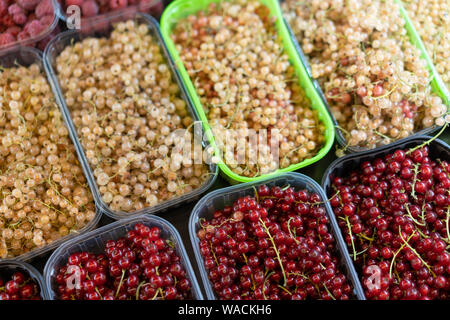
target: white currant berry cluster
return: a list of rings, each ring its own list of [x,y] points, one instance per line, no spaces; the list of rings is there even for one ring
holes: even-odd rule
[[[193,121],[167,63],[155,38],[150,34],[148,26],[131,20],[116,24],[108,38],[88,38],[65,48],[57,58],[56,67],[62,90],[87,158],[92,169],[103,200],[113,211],[133,212],[190,192],[200,187],[210,174],[208,168],[204,163],[196,164],[193,160],[194,153],[188,158],[176,147],[188,141],[193,141],[189,130],[182,136],[177,135],[179,129],[188,129]]]
[[[275,22],[270,16],[269,9],[257,1],[233,0],[210,5],[207,12],[201,11],[179,22],[173,31],[172,38],[195,87],[217,140],[223,139],[229,131],[233,131],[227,144],[234,150],[230,158],[223,159],[233,172],[243,176],[252,177],[263,174],[301,162],[306,159],[314,157],[324,144],[324,125],[319,120],[317,111],[311,108],[311,103],[304,93],[275,28]],[[261,139],[256,142],[249,138],[251,130],[267,132],[267,139]],[[279,142],[279,153],[269,152],[271,138]],[[260,156],[254,161],[250,160],[259,150]]]
[[[450,18],[449,5],[448,1],[442,0],[429,0],[425,1],[415,0],[403,0],[404,5],[410,18],[413,22],[429,54],[432,59],[437,71],[448,88],[450,87]]]
[[[95,217],[95,205],[76,155],[75,149],[45,76],[37,64],[33,64],[28,67],[19,66],[10,68],[0,69],[0,258],[11,258],[48,244],[70,233],[81,229]]]
[[[288,0],[283,5],[285,16],[305,53],[309,58],[312,70],[312,76],[318,80],[331,107],[332,111],[340,126],[346,134],[349,145],[371,148],[406,137],[417,131],[435,125],[444,126],[448,106],[444,104],[440,97],[433,93],[430,83],[432,77],[420,52],[410,41],[404,26],[405,22],[401,14],[399,5],[392,1],[374,0],[315,0],[303,2]]]

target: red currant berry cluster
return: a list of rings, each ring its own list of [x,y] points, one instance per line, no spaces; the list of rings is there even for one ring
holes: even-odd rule
[[[0,300],[42,300],[40,293],[40,289],[37,283],[30,277],[22,272],[16,272],[10,277],[7,278],[11,280],[0,277]]]
[[[150,227],[139,223],[123,237],[115,241],[111,240],[105,244],[105,254],[96,254],[85,252],[74,253],[68,258],[67,265],[61,268],[56,276],[59,298],[65,300],[175,300],[192,299],[191,284],[186,276],[186,272],[171,242],[161,238],[161,230],[157,227]]]
[[[449,252],[450,236],[449,226],[450,210],[450,164],[446,161],[430,159],[428,146],[407,150],[398,150],[381,158],[363,162],[358,170],[352,172],[346,178],[334,177],[333,188],[337,195],[331,199],[331,204],[340,226],[345,235],[346,242],[353,252],[353,257],[362,274],[363,285],[368,299],[449,299],[450,285],[450,256]]]
[[[234,204],[214,213],[214,217],[209,221],[201,221],[201,228],[198,232],[200,250],[214,291],[219,299],[293,300],[316,299],[349,299],[352,295],[352,287],[339,267],[339,261],[332,236],[328,228],[329,218],[318,194],[302,190],[297,191],[291,187],[283,188],[263,186],[258,187],[255,197],[246,196],[237,200]]]

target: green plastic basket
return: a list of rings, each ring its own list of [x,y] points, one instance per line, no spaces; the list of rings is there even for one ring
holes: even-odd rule
[[[413,23],[409,17],[405,8],[404,8],[401,0],[395,0],[400,6],[400,10],[403,17],[405,21],[405,27],[411,42],[418,48],[421,50],[421,58],[425,59],[433,77],[431,84],[433,91],[441,97],[449,109],[450,95],[448,89],[435,68],[433,62],[428,53],[428,52],[423,43],[420,36],[415,28]]]
[[[219,158],[218,166],[225,178],[233,184],[245,182],[252,182],[256,180],[267,178],[285,172],[294,171],[314,163],[324,157],[329,151],[333,145],[335,134],[334,126],[330,116],[320,97],[314,87],[298,54],[283,20],[282,14],[277,0],[258,0],[264,5],[269,8],[271,16],[276,17],[276,27],[279,35],[282,40],[285,52],[288,55],[290,62],[294,68],[300,84],[304,90],[306,95],[310,100],[313,109],[317,110],[319,119],[325,125],[325,143],[321,150],[313,157],[274,172],[251,178],[239,175],[231,171],[221,158]],[[215,143],[213,135],[199,97],[189,76],[170,36],[173,28],[179,20],[197,12],[207,9],[208,5],[212,3],[217,3],[224,0],[178,0],[171,3],[165,10],[161,19],[161,32],[170,54],[187,88],[191,99],[202,122],[207,137],[211,145],[214,149],[216,156],[220,157],[220,150]]]

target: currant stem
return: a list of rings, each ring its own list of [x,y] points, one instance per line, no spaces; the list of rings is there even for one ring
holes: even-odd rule
[[[348,216],[345,216],[345,221],[346,221],[349,232],[350,237],[352,245],[353,253],[353,258],[355,262],[356,260],[356,255],[357,257],[356,250],[353,239],[353,235],[352,233],[350,221],[349,222]]]
[[[436,274],[432,271],[431,267],[427,264],[412,246],[407,242],[405,242],[405,245],[415,253],[415,254],[422,262],[427,268],[433,276],[434,277],[436,277]],[[400,234],[400,238],[403,240],[401,241],[405,241],[401,233],[401,230],[399,226]],[[415,233],[414,231],[413,234]]]
[[[284,286],[286,286],[286,284],[287,280],[286,275],[281,259],[279,252],[275,244],[275,242],[269,230],[264,222],[260,217],[259,220],[260,221],[268,236],[276,253],[279,264],[283,275],[284,281]]]
[[[426,224],[425,223],[421,223],[416,220],[412,215],[409,208],[408,204],[405,204],[406,212],[407,210],[407,215],[411,218],[413,222],[420,226],[426,226]]]
[[[123,283],[124,278],[126,270],[124,268],[122,271],[122,274],[120,282],[116,292],[115,298],[117,298],[118,295],[120,291],[121,287]]]
[[[323,285],[326,291],[332,299],[332,300],[336,300],[336,299],[329,290],[325,284]]]
[[[429,145],[430,143],[436,139],[444,132],[448,125],[448,123],[447,121],[439,132],[438,134],[437,134],[433,137],[427,141],[423,143],[420,145],[408,150],[406,153],[406,155],[408,155],[416,150],[421,148],[425,146],[425,145]]]
[[[417,199],[417,197],[415,193],[415,186],[417,181],[417,177],[419,170],[419,164],[414,164],[413,167],[414,175],[412,189],[411,196],[415,199]]]
[[[392,275],[392,271],[393,265],[395,261],[396,257],[406,245],[415,233],[415,230],[408,238],[400,247],[394,254],[390,265],[389,276],[391,279]],[[401,236],[401,229],[399,225],[399,232]],[[402,239],[403,241],[403,238]]]
[[[296,243],[297,244],[299,244],[299,242],[296,238],[292,233],[292,231],[290,227],[290,222],[294,219],[291,217],[288,221],[288,223],[287,221],[289,233],[291,237]]]
[[[142,281],[138,286],[136,290],[136,300],[139,300],[139,294],[141,287],[145,286],[145,285],[150,283],[146,283],[145,281]]]
[[[262,288],[263,294],[264,301],[265,300],[267,300],[267,297],[265,295],[265,285],[268,279],[269,278],[271,278],[269,277],[275,273],[273,271],[267,275],[264,280]]]

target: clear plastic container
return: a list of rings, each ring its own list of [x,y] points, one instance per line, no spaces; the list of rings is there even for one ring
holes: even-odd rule
[[[97,27],[89,32],[83,31],[79,32],[74,30],[67,31],[59,35],[50,42],[46,49],[44,57],[46,71],[59,104],[74,136],[81,155],[83,166],[87,172],[87,176],[93,192],[96,203],[103,211],[107,215],[116,220],[127,218],[134,215],[158,213],[197,199],[211,187],[217,177],[218,169],[216,165],[209,165],[210,175],[201,187],[183,195],[144,209],[132,213],[112,211],[107,204],[103,201],[90,166],[87,159],[83,148],[78,137],[76,129],[71,119],[69,110],[64,99],[64,95],[60,89],[58,77],[54,70],[57,56],[63,51],[66,46],[92,36],[107,36],[110,32],[113,24],[119,22],[134,19],[139,23],[144,23],[148,25],[149,29],[154,37],[158,41],[164,55],[166,56],[168,65],[172,71],[173,77],[178,84],[181,90],[181,96],[186,102],[188,108],[194,120],[198,121],[198,115],[194,110],[190,100],[186,95],[184,86],[174,66],[173,62],[167,53],[167,50],[160,34],[158,22],[152,17],[148,15],[140,13],[127,13],[117,12],[104,19],[99,19],[97,26],[101,26],[102,31]],[[195,134],[201,134],[196,131]]]
[[[312,77],[312,72],[310,64],[290,26],[285,19],[286,25],[300,57],[316,90],[320,96],[332,119],[336,132],[336,139],[340,146],[344,148],[349,153],[360,153],[368,150],[369,149],[358,146],[348,146],[347,140],[336,119],[333,114],[330,106],[324,93],[317,80]],[[403,7],[401,7],[401,14],[405,21],[405,28],[409,37],[411,42],[421,51],[423,57],[426,61],[431,74],[433,78],[431,84],[434,93],[440,96],[450,109],[449,101],[450,97],[447,89],[436,70],[423,45],[421,39],[407,15]],[[423,135],[429,135],[436,132],[441,128],[434,124],[432,127],[426,128],[415,133],[404,139],[398,140],[399,141],[406,141],[408,138]],[[384,146],[380,146],[371,150],[378,150]],[[401,1],[395,0],[397,3],[401,4]],[[280,0],[281,4],[285,0]]]
[[[203,296],[193,270],[181,238],[177,230],[167,221],[157,216],[151,215],[143,215],[118,221],[105,226],[67,242],[55,251],[48,260],[44,269],[44,279],[46,286],[48,298],[51,300],[57,299],[56,287],[57,287],[55,278],[57,273],[62,266],[66,265],[69,257],[72,253],[84,251],[95,253],[104,253],[105,243],[109,240],[115,240],[126,235],[129,230],[133,229],[134,225],[138,223],[142,223],[147,226],[152,227],[156,226],[161,229],[161,237],[165,239],[170,239],[175,245],[176,252],[181,259],[181,262],[191,283],[192,297],[197,300],[203,300]]]
[[[35,37],[31,37],[26,39],[17,41],[13,43],[6,45],[0,46],[0,54],[1,56],[4,52],[8,52],[16,49],[21,46],[30,46],[32,47],[38,45],[40,41],[46,42],[53,34],[58,25],[59,17],[59,5],[57,0],[51,0],[53,8],[53,20],[51,24],[43,31]]]
[[[277,18],[275,24],[278,36],[281,41],[285,52],[289,57],[289,61],[294,68],[297,79],[311,103],[312,109],[317,110],[319,119],[325,127],[325,140],[324,144],[314,157],[305,160],[268,174],[254,177],[247,177],[236,174],[230,169],[221,158],[219,165],[221,172],[228,181],[233,184],[244,182],[250,182],[263,179],[284,172],[290,172],[308,166],[322,159],[330,150],[334,142],[335,131],[333,123],[329,114],[306,71],[298,55],[284,22],[277,0],[258,0],[265,6],[270,9],[270,16]],[[219,0],[199,0],[195,1],[185,0],[178,0],[171,3],[165,10],[161,19],[161,26],[162,34],[171,55],[174,60],[195,107],[203,123],[204,128],[211,144],[214,148],[217,156],[220,157],[220,152],[217,146],[201,102],[194,85],[182,61],[171,37],[172,31],[177,22],[191,14],[207,9],[209,4],[220,2]]]
[[[343,177],[347,175],[352,171],[358,169],[363,162],[368,161],[372,161],[376,158],[383,157],[388,154],[392,153],[396,150],[401,149],[406,149],[415,147],[431,139],[429,136],[416,136],[405,139],[407,141],[399,141],[390,145],[379,148],[376,150],[371,150],[356,154],[351,154],[338,159],[333,162],[326,171],[321,184],[327,196],[332,196],[333,192],[332,186],[332,182],[335,177]],[[450,161],[450,146],[443,141],[438,139],[436,139],[428,145],[429,149],[429,155],[430,159],[436,159],[438,158]],[[330,211],[332,215],[335,219],[335,215]]]
[[[21,47],[7,53],[0,54],[0,66],[7,68],[17,65],[28,66],[35,63],[39,66],[44,74],[44,70],[42,52],[34,48],[28,47]],[[68,235],[40,248],[36,248],[26,253],[14,258],[14,260],[27,261],[31,260],[36,257],[44,254],[54,249],[62,243],[78,235],[94,229],[98,223],[101,217],[101,210],[96,206],[96,215],[86,226],[76,232]],[[77,150],[77,145],[69,127],[69,135]],[[83,163],[78,151],[77,154],[81,167]],[[87,171],[83,168],[83,174],[87,177]],[[68,128],[67,121],[65,123]],[[51,86],[51,81],[49,81],[49,82]],[[90,189],[92,193],[92,188],[90,188]]]
[[[215,300],[216,298],[205,268],[202,255],[199,249],[199,240],[196,234],[200,228],[199,219],[203,218],[207,220],[212,218],[215,211],[223,208],[228,205],[232,205],[237,199],[248,195],[254,196],[255,192],[255,187],[262,185],[283,187],[288,185],[297,189],[304,189],[319,194],[322,199],[326,199],[324,192],[316,182],[307,176],[295,172],[293,173],[285,173],[278,176],[256,182],[247,183],[216,190],[203,197],[194,208],[190,217],[189,224],[189,232],[191,241],[207,296],[208,300]],[[324,205],[326,209],[327,215],[330,220],[330,224],[336,245],[336,249],[339,254],[339,258],[341,263],[340,267],[351,283],[353,287],[355,296],[361,300],[365,300],[364,293],[343,238],[336,219],[331,209],[330,205],[327,201]]]
[[[122,14],[128,14],[132,16],[138,12],[149,14],[158,19],[161,15],[164,9],[164,5],[162,0],[143,0],[145,1],[138,0],[140,3],[136,5],[128,6],[122,9],[118,9],[107,12],[91,17],[82,17],[81,20],[80,26],[82,30],[90,30],[97,27],[99,21],[107,21],[109,17],[116,15],[119,11]],[[60,14],[61,18],[65,23],[67,20],[67,7],[63,4],[65,0],[58,0],[58,7]]]
[[[47,291],[45,285],[44,280],[42,276],[37,269],[36,269],[31,265],[27,263],[22,262],[13,260],[4,260],[0,262],[0,277],[9,277],[14,273],[19,271],[24,273],[25,275],[29,275],[38,285],[40,289],[40,294],[43,300],[48,300]]]

